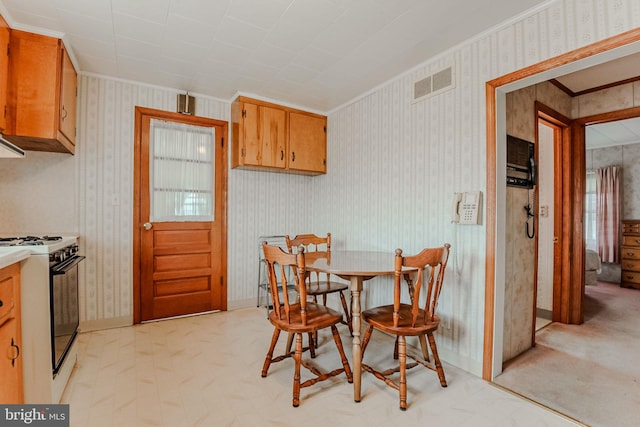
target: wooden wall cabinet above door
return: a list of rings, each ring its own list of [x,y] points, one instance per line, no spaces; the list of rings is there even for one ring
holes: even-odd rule
[[[5,138],[26,150],[59,152],[74,154],[76,133],[77,73],[61,40],[55,38],[11,29],[9,62],[7,118]]]
[[[316,114],[245,97],[238,97],[232,104],[232,168],[281,172],[314,175],[326,173],[326,117]]]

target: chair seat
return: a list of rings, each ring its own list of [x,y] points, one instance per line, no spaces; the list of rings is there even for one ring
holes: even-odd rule
[[[345,283],[338,282],[332,281],[312,281],[307,284],[307,295],[315,296],[344,291],[349,289],[349,285]]]
[[[411,309],[411,305],[401,303],[399,313],[400,317],[398,326],[394,328],[393,317],[393,313],[394,309],[393,305],[381,306],[366,310],[362,312],[362,319],[371,325],[378,329],[393,335],[412,336],[424,335],[425,333],[434,331],[438,328],[440,321],[439,316],[434,316],[433,321],[424,322],[425,312],[422,308],[419,312],[416,326],[411,325],[412,316]]]
[[[307,310],[307,320],[306,325],[302,325],[300,310],[300,304],[292,304],[290,308],[291,324],[285,319],[279,319],[274,311],[270,312],[269,319],[274,326],[280,329],[288,332],[301,333],[314,332],[318,330],[326,328],[341,322],[343,319],[343,314],[321,304],[307,302],[306,306]]]

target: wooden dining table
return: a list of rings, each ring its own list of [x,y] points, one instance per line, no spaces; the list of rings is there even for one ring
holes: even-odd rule
[[[354,396],[356,402],[361,401],[361,385],[362,363],[361,340],[361,292],[363,288],[363,282],[377,276],[389,276],[394,274],[394,253],[388,252],[357,251],[345,250],[333,250],[329,252],[308,252],[305,257],[305,267],[309,271],[329,273],[349,281],[351,294],[351,309],[353,336],[352,343],[353,352],[352,357]]]

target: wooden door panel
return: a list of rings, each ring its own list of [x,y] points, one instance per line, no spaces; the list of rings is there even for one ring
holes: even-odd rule
[[[211,292],[211,284],[210,275],[205,276],[195,277],[177,280],[159,280],[155,282],[155,296],[158,297],[183,294],[201,292]]]

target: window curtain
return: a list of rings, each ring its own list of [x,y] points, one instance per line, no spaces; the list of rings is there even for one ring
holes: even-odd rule
[[[188,221],[213,221],[214,180],[215,132],[213,128],[197,126],[174,122],[152,119],[149,151],[150,161],[150,188],[151,206],[150,218],[151,222]]]
[[[597,242],[597,219],[596,211],[597,213],[596,204],[596,173],[592,170],[586,171],[585,211],[585,240],[586,248],[594,251],[598,251]]]
[[[598,252],[602,262],[613,263],[619,263],[620,256],[619,249],[620,212],[621,204],[620,197],[621,175],[621,168],[618,166],[610,166],[608,167],[596,169],[596,199],[597,221],[597,242]]]

